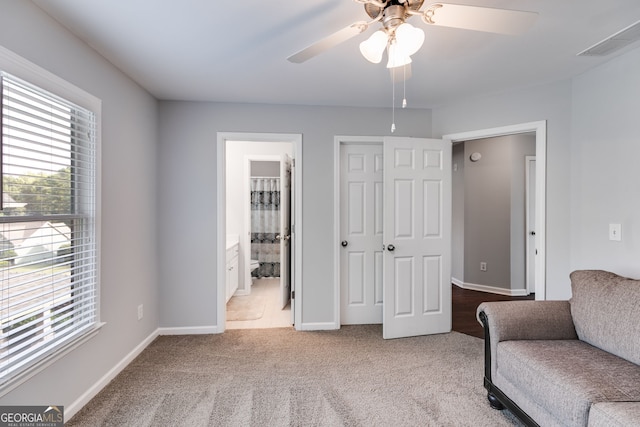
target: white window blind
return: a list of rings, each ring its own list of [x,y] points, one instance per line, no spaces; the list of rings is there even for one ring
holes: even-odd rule
[[[97,323],[97,310],[96,195],[96,121],[94,113],[9,74],[0,72],[1,113],[0,174],[2,196],[0,210],[0,387],[33,366],[91,331]]]

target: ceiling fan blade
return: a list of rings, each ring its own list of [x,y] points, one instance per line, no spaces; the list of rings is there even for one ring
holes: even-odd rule
[[[442,3],[435,3],[427,7],[423,12],[423,20],[427,23],[441,26],[465,29],[502,34],[515,35],[523,33],[531,27],[537,18],[538,14],[534,12],[521,11],[462,5]]]
[[[367,29],[368,25],[365,21],[354,23],[320,40],[300,51],[286,58],[291,62],[296,63],[302,63],[340,44],[361,33]]]

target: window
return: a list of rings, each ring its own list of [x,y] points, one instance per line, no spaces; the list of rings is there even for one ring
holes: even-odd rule
[[[0,72],[1,139],[0,144],[0,282],[0,388],[21,377],[96,330],[98,323],[98,295],[96,214],[96,113],[5,72]]]

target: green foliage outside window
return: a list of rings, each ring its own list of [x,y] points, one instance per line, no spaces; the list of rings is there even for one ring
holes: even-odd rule
[[[67,214],[71,212],[72,203],[71,180],[71,168],[67,167],[51,174],[17,175],[4,175],[3,180],[3,191],[11,196],[16,203],[26,203],[25,207],[6,207],[4,214],[13,216],[18,215],[36,215]]]

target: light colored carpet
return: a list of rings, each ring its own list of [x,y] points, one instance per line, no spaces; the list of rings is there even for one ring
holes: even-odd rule
[[[219,335],[164,336],[157,339],[100,393],[69,421],[68,426],[376,426],[501,426],[520,425],[508,411],[495,411],[489,407],[483,385],[483,340],[457,333],[383,341],[381,325],[344,326],[337,331],[297,332],[290,328],[254,330],[231,330]]]
[[[249,296],[235,296],[231,298],[227,304],[227,320],[232,321],[243,321],[260,319],[263,315],[265,308],[266,300],[261,296],[247,295]]]

